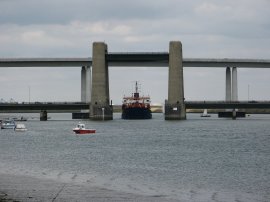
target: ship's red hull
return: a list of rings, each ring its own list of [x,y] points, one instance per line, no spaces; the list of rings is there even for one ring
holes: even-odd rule
[[[97,131],[94,129],[73,129],[73,131],[77,134],[89,134],[94,133]]]

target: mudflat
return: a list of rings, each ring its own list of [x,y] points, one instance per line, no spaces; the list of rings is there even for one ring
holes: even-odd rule
[[[143,202],[179,202],[178,200],[170,199],[163,195],[155,195],[147,196],[121,192],[115,191],[93,186],[90,184],[85,184],[67,183],[46,179],[41,179],[28,176],[24,176],[5,174],[0,174],[0,201],[3,202],[55,202],[62,202],[66,201],[71,202],[75,201],[90,202],[109,202],[113,201],[132,202],[138,201]]]

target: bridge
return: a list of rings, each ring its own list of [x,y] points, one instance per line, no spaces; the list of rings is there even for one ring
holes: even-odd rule
[[[210,108],[215,107],[232,109],[246,107],[244,108],[255,107],[268,106],[267,103],[244,103],[238,102],[237,68],[270,68],[270,60],[246,59],[234,59],[224,58],[220,59],[182,58],[182,45],[180,41],[172,41],[169,45],[169,52],[151,52],[146,53],[142,52],[130,53],[112,53],[107,51],[107,44],[100,42],[93,42],[93,53],[92,57],[84,58],[0,58],[0,67],[81,67],[81,101],[84,103],[89,103],[88,108],[90,111],[90,119],[97,120],[103,120],[105,115],[105,120],[110,120],[114,117],[109,95],[109,75],[108,67],[142,67],[168,67],[169,71],[168,92],[168,99],[165,100],[165,120],[177,120],[186,119],[186,108]],[[225,92],[226,98],[223,104],[217,102],[211,103],[191,103],[185,102],[184,96],[183,69],[189,67],[201,67],[226,68],[226,87]],[[67,104],[60,105],[57,108],[66,108]],[[53,108],[54,104],[47,106]],[[45,106],[39,106],[41,110]],[[73,109],[73,106],[69,106],[69,109]],[[38,107],[38,104],[31,107]]]
[[[169,63],[169,53],[149,53],[138,52],[134,53],[111,53],[105,54],[108,62],[108,66],[113,67],[168,67]],[[92,58],[91,57],[87,58],[0,58],[0,67],[75,67],[92,66]],[[207,58],[183,58],[183,67],[212,67],[216,68],[219,67],[223,68],[226,67],[259,68],[270,68],[270,60],[256,59],[235,59],[225,58],[221,59]]]
[[[0,103],[0,112],[10,113],[19,112],[23,112],[28,113],[44,111],[52,111],[57,113],[76,112],[80,112],[80,111],[85,109],[89,109],[89,103],[75,102],[28,102],[25,102],[21,103]]]
[[[270,108],[270,101],[256,101],[252,100],[254,101],[187,101],[185,102],[186,108],[187,109],[265,109]]]
[[[40,111],[52,111],[56,113],[76,112],[80,112],[82,110],[90,109],[89,108],[90,103],[74,102],[24,102],[22,103],[0,103],[0,112],[10,113],[19,112],[26,112],[30,113]],[[238,102],[230,101],[184,101],[186,109],[236,109],[234,108],[241,109],[265,109],[270,108],[270,101],[236,101]]]

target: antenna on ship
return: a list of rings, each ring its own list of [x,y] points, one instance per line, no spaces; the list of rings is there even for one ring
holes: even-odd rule
[[[138,85],[137,81],[136,80],[135,86],[135,90],[134,97],[135,99],[139,99]]]

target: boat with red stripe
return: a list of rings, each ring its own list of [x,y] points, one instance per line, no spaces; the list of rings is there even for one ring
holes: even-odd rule
[[[87,134],[96,133],[96,129],[87,129],[85,128],[85,124],[81,123],[78,123],[76,127],[74,129],[73,127],[73,132],[77,134]]]

